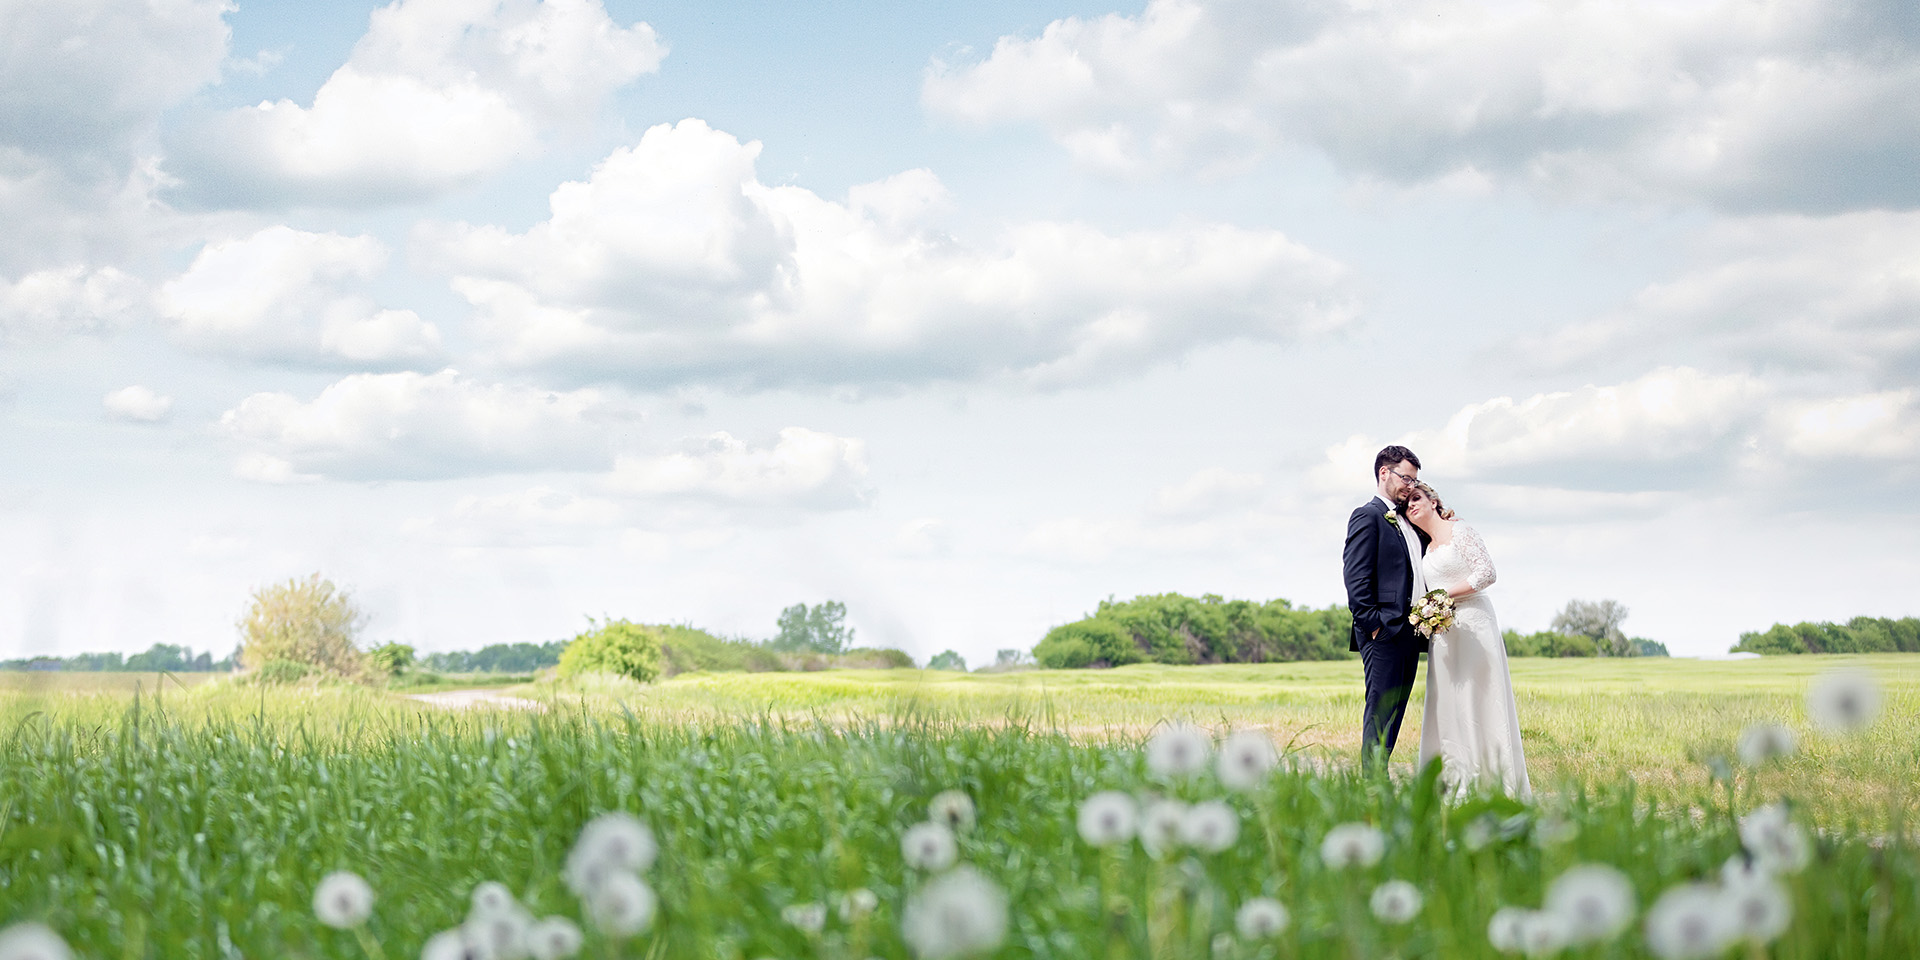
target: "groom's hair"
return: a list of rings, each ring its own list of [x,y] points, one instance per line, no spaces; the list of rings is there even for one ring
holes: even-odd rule
[[[1390,466],[1405,462],[1410,463],[1417,470],[1422,468],[1419,458],[1409,449],[1403,446],[1391,445],[1382,449],[1376,456],[1373,469],[1373,476],[1377,481],[1380,469],[1384,466]]]

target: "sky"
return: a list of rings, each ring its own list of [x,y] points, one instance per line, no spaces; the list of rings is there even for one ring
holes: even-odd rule
[[[984,662],[1114,598],[1172,591],[1319,606],[1342,602],[1340,540],[1382,444],[1408,444],[1443,497],[1490,545],[1502,626],[1540,631],[1569,599],[1621,601],[1628,633],[1708,656],[1775,622],[1920,615],[1912,498],[1920,461],[1920,8],[1903,0],[1726,0],[1722,2],[1267,0],[959,4],[468,0],[312,3],[199,0],[0,0],[0,623],[0,658],[183,645],[227,652],[252,589],[319,571],[370,614],[364,638],[435,651],[566,637],[602,616],[766,638],[786,605],[842,600],[859,643]]]

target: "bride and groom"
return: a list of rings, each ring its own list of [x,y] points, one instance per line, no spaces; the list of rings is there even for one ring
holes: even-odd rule
[[[1439,757],[1445,780],[1459,790],[1476,783],[1502,788],[1508,795],[1525,798],[1530,792],[1504,643],[1492,604],[1484,592],[1496,579],[1491,559],[1479,535],[1447,509],[1432,488],[1418,479],[1420,461],[1410,449],[1386,446],[1375,458],[1376,497],[1350,515],[1344,551],[1344,576],[1353,623],[1350,648],[1361,655],[1366,680],[1361,755],[1364,768],[1383,764],[1392,752],[1416,676],[1420,652],[1429,654],[1419,760],[1422,767]],[[1454,623],[1426,638],[1409,621],[1409,611],[1432,589],[1444,590],[1454,601]]]

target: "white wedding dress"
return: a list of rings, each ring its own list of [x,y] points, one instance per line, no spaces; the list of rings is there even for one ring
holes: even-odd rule
[[[1436,755],[1442,759],[1444,780],[1456,791],[1464,791],[1477,784],[1502,787],[1508,796],[1525,799],[1531,795],[1504,642],[1492,602],[1483,592],[1496,581],[1496,573],[1484,543],[1472,527],[1456,522],[1450,543],[1429,548],[1421,564],[1428,588],[1453,589],[1464,583],[1476,592],[1456,599],[1454,627],[1431,639],[1419,762],[1424,767]]]

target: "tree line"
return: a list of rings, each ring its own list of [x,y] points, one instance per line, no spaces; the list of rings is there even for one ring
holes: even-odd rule
[[[0,660],[0,670],[53,670],[83,672],[215,672],[232,671],[238,651],[216,660],[210,651],[194,652],[190,647],[157,643],[144,652],[126,655],[117,652],[99,653],[81,653],[70,657],[42,656],[27,658]]]
[[[1920,618],[1889,619],[1860,616],[1841,624],[1826,622],[1776,623],[1766,631],[1743,632],[1731,652],[1748,652],[1766,655],[1799,654],[1920,652]]]

